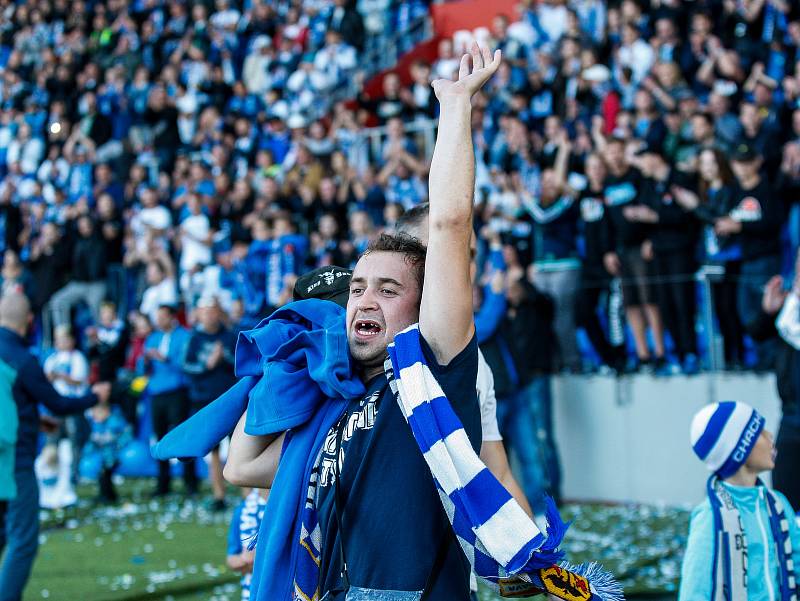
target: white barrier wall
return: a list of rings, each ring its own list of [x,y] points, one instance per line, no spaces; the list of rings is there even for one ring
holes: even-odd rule
[[[753,374],[705,374],[692,377],[675,376],[666,378],[639,375],[620,378],[605,377],[561,376],[554,379],[553,390],[554,427],[562,465],[564,499],[679,504],[695,504],[703,498],[708,472],[692,452],[689,441],[689,426],[694,413],[705,404],[719,400],[747,401],[766,417],[767,428],[775,434],[780,418],[780,405],[773,376],[757,376]]]

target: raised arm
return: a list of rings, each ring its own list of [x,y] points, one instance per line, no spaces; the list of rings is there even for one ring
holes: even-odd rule
[[[487,48],[481,49],[474,43],[471,52],[472,66],[470,70],[470,54],[462,57],[457,81],[438,79],[432,84],[440,105],[439,127],[429,178],[430,213],[428,250],[420,312],[420,331],[431,347],[439,363],[446,365],[468,344],[474,333],[470,271],[470,240],[472,233],[474,190],[474,155],[471,132],[471,98],[497,70],[502,59],[499,49],[493,56]]]

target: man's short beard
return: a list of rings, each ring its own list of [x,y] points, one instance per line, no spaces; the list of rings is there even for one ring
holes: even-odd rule
[[[357,343],[350,341],[349,345],[350,351],[352,357],[360,368],[371,368],[383,365],[387,355],[387,348],[379,349],[370,349]]]

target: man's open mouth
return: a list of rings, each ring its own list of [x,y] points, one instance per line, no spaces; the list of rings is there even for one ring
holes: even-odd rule
[[[358,336],[366,338],[378,335],[383,330],[379,323],[373,320],[365,320],[356,320],[355,325],[355,331]]]

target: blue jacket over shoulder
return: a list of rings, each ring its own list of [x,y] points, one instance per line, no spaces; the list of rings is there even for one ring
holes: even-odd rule
[[[159,458],[202,456],[231,431],[246,408],[245,432],[252,435],[264,435],[288,431],[280,463],[271,492],[258,538],[251,593],[254,599],[287,600],[291,598],[292,578],[300,541],[300,518],[314,461],[328,431],[342,412],[347,400],[365,394],[363,383],[353,373],[347,342],[344,310],[333,302],[311,299],[292,303],[278,310],[252,330],[240,333],[236,349],[235,372],[240,381],[226,393],[168,434],[155,448],[154,455]]]

